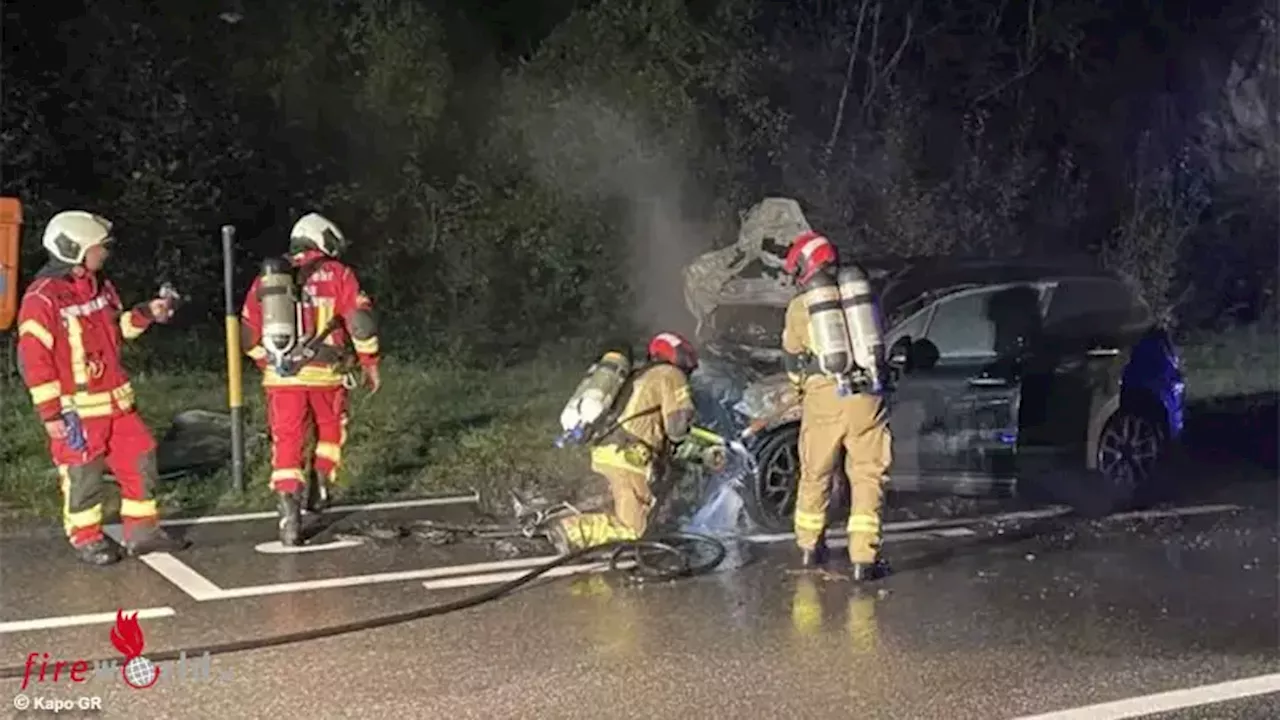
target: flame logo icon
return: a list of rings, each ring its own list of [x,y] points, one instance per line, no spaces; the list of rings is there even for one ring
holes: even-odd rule
[[[116,622],[110,633],[111,643],[125,656],[125,662],[122,668],[122,676],[126,684],[135,689],[151,688],[159,679],[160,669],[142,654],[145,644],[145,638],[137,619],[137,613],[126,617],[122,609],[118,609]]]

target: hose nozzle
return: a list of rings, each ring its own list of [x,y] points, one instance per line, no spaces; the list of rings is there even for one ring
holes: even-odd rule
[[[754,420],[738,436],[739,442],[745,441],[753,437],[766,428],[768,425],[768,420]]]

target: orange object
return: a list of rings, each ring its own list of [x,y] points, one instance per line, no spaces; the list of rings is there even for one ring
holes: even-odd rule
[[[22,206],[19,198],[7,197],[0,197],[0,332],[10,330],[16,318],[18,309],[19,257],[22,217]]]

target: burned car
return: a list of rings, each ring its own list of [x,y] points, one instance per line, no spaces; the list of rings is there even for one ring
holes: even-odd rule
[[[1157,465],[1181,435],[1184,385],[1177,351],[1145,302],[1126,279],[1083,260],[1057,261],[938,258],[866,262],[881,300],[889,356],[896,359],[888,401],[895,448],[889,487],[899,491],[938,491],[970,495],[1017,493],[1113,510],[1133,506],[1154,490]],[[781,271],[786,240],[808,227],[795,201],[769,198],[747,215],[738,244],[698,258],[686,273],[686,300],[698,323],[697,338],[706,360],[694,378],[700,412],[718,432],[738,433],[753,421],[767,428],[750,441],[758,468],[745,494],[748,512],[760,527],[789,530],[798,474],[799,403],[782,367],[780,344],[785,309],[796,290]]]

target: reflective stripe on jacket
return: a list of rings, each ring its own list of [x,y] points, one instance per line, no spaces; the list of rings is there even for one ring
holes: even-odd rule
[[[153,320],[145,303],[125,310],[112,283],[89,272],[51,263],[40,272],[24,294],[18,316],[18,355],[23,378],[37,412],[43,420],[54,420],[64,411],[73,410],[83,417],[99,417],[125,412],[134,407],[133,390],[121,360],[122,341],[135,339],[149,328]]]

